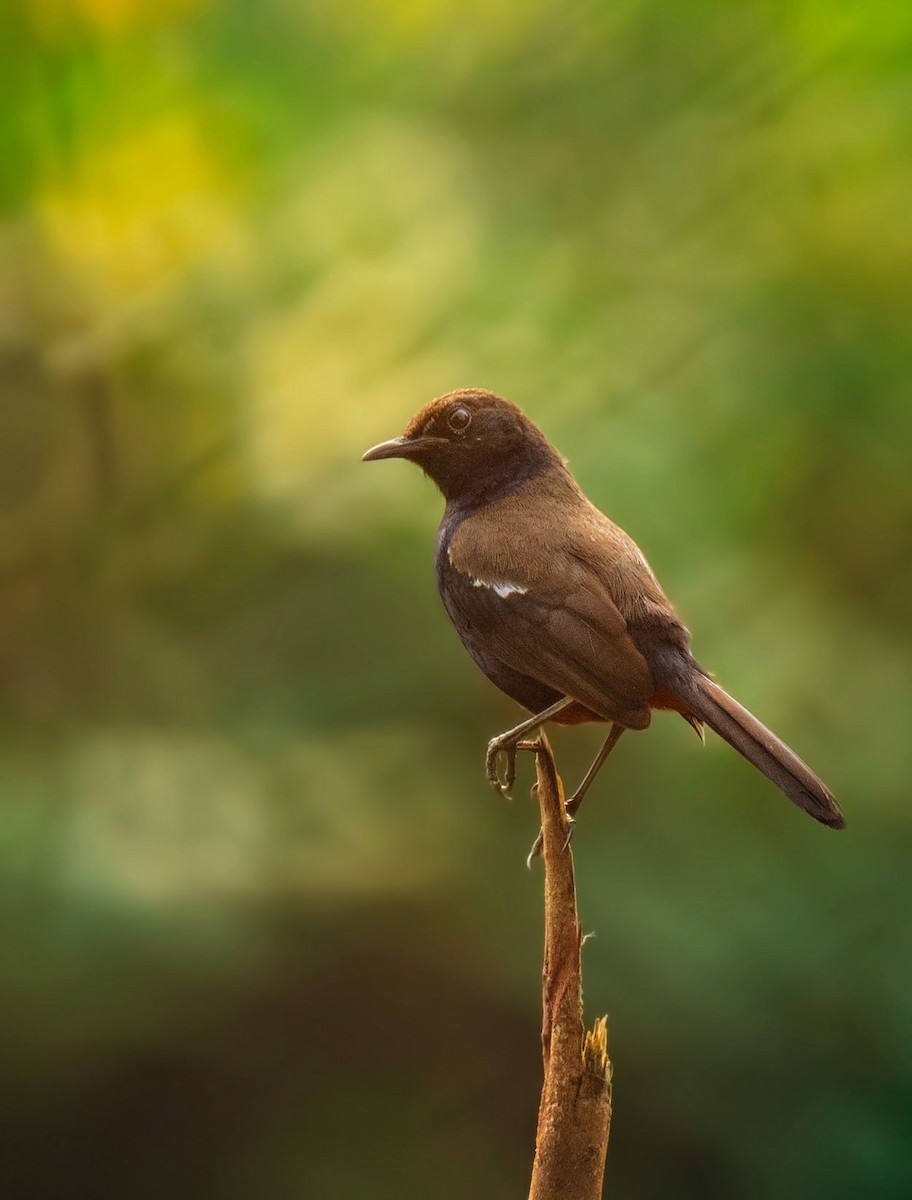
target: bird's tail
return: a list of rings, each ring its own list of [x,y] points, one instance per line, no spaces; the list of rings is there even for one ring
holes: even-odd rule
[[[695,670],[690,673],[687,687],[678,690],[694,715],[705,723],[778,786],[790,800],[816,820],[832,828],[842,829],[846,822],[832,794],[826,786],[794,752],[755,717],[701,671]]]

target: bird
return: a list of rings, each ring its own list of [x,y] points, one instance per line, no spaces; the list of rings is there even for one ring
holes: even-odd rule
[[[670,710],[685,719],[702,739],[707,725],[777,786],[796,805],[827,828],[842,829],[846,820],[828,786],[781,740],[717,683],[692,655],[689,634],[636,542],[587,498],[562,457],[532,420],[514,403],[485,388],[462,388],[435,398],[414,416],[403,433],[364,452],[363,461],[401,458],[417,464],[441,491],[445,506],[436,541],[436,579],[442,602],[466,649],[489,681],[533,715],[488,742],[486,775],[494,790],[507,795],[515,782],[517,750],[536,748],[528,739],[550,721],[564,726],[597,721],[610,726],[601,748],[564,809],[570,826],[590,786],[625,730],[646,730],[655,710]],[[529,859],[541,848],[539,837]]]

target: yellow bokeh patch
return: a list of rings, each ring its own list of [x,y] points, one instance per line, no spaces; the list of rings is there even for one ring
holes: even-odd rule
[[[75,25],[88,26],[101,34],[116,35],[138,26],[162,22],[178,14],[201,7],[203,0],[30,0],[29,7],[34,24],[43,33],[51,36],[64,33]]]
[[[49,187],[37,200],[37,210],[52,252],[94,292],[110,298],[129,296],[167,284],[201,262],[215,257],[231,260],[241,249],[241,232],[226,194],[231,186],[193,119],[182,114],[87,152],[69,177]]]

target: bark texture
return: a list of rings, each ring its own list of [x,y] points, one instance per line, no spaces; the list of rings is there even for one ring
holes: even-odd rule
[[[600,1200],[611,1121],[611,1067],[607,1050],[607,1018],[599,1017],[590,1031],[584,1028],[581,969],[582,936],[577,911],[573,858],[569,847],[565,849],[569,828],[564,811],[564,794],[549,743],[542,735],[536,754],[537,793],[541,811],[545,889],[545,938],[543,976],[542,1043],[544,1072],[529,1200]]]

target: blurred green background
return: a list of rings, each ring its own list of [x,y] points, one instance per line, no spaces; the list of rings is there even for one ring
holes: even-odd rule
[[[512,806],[495,801],[482,779],[485,740],[517,716],[462,652],[437,600],[431,561],[440,500],[413,467],[358,462],[432,396],[460,385],[488,385],[522,403],[564,452],[590,496],[638,539],[693,631],[698,657],[818,768],[841,798],[850,825],[838,836],[810,822],[717,739],[702,751],[683,722],[659,715],[647,736],[625,738],[583,812],[576,840],[589,1015],[610,1011],[616,1087],[607,1194],[634,1198],[895,1198],[912,1196],[912,645],[912,388],[912,10],[907,3],[474,0],[23,0],[0,16],[0,688],[0,949],[5,1197],[507,1198],[526,1194],[539,1086],[540,875],[522,865],[537,825],[526,763]],[[572,784],[596,747],[597,729],[557,733],[558,760]]]

